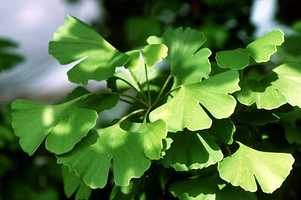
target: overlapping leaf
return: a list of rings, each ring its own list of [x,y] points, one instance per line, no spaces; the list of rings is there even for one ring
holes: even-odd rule
[[[75,195],[75,199],[78,200],[89,200],[89,198],[91,194],[91,189],[82,182],[79,177],[75,176],[73,173],[68,170],[68,168],[63,166],[62,171],[63,176],[64,190],[65,194],[69,199],[74,193]]]
[[[217,163],[218,162],[223,159],[223,155],[218,145],[214,141],[213,137],[211,135],[203,133],[204,134],[195,134],[181,133],[183,134],[178,134],[171,138],[175,141],[171,144],[171,148],[167,151],[162,161],[161,161],[165,167],[171,167],[178,171],[188,171],[194,169],[202,169]]]
[[[270,60],[271,56],[277,51],[277,47],[281,45],[284,41],[284,33],[280,30],[274,30],[259,38],[248,45],[246,49],[238,48],[239,49],[221,51],[216,54],[216,60],[218,65],[222,68],[238,69],[242,69],[248,66],[250,58],[251,57],[258,63],[266,62]]]
[[[230,186],[225,185],[217,178],[218,177],[214,175],[212,176],[200,177],[198,178],[185,180],[174,183],[171,187],[170,190],[173,195],[181,200],[255,200],[257,199],[255,194],[241,190],[241,189]]]
[[[152,160],[158,160],[161,156],[161,151],[163,147],[162,141],[167,135],[166,125],[163,121],[159,120],[152,123],[144,123],[135,131],[121,129],[119,123],[92,133],[84,142],[79,145],[70,153],[58,157],[58,162],[67,166],[80,176],[84,182],[86,184],[92,188],[101,188],[105,186],[108,178],[108,173],[112,163],[114,177],[114,181],[116,185],[124,186],[128,185],[131,179],[140,177],[150,166]]]
[[[54,35],[52,40],[49,44],[49,53],[55,57],[61,64],[68,64],[75,61],[79,61],[68,73],[69,80],[76,83],[86,84],[90,80],[105,80],[113,75],[116,67],[125,64],[128,59],[128,56],[118,51],[103,38],[99,34],[86,24],[75,18],[70,16],[66,18],[65,23]]]
[[[20,139],[20,144],[23,150],[29,154],[32,155],[45,139],[46,137],[46,148],[50,151],[59,154],[65,153],[71,150],[74,146],[77,143],[95,126],[98,116],[97,111],[101,111],[110,108],[115,105],[118,99],[116,95],[99,95],[94,96],[91,94],[87,94],[82,96],[61,104],[53,105],[49,105],[26,100],[16,100],[12,105],[12,125],[16,134]],[[98,100],[96,108],[95,106],[95,100]]]
[[[301,107],[301,100],[299,96],[301,89],[301,69],[300,64],[294,63],[280,65],[272,71],[276,74],[271,74],[266,77],[263,77],[260,81],[254,80],[250,80],[246,79],[242,84],[242,89],[237,95],[238,100],[243,104],[249,106],[256,102],[257,108],[261,109],[265,109],[269,110],[277,108],[286,103],[288,103],[293,106]]]
[[[292,155],[285,153],[274,153],[258,151],[239,143],[239,149],[232,155],[224,159],[219,163],[218,170],[221,178],[235,186],[241,186],[244,190],[252,192],[256,192],[257,188],[256,181],[258,182],[263,192],[267,193],[271,193],[278,189],[289,174],[292,168],[293,162],[294,164],[294,159]]]
[[[193,131],[210,128],[212,121],[201,106],[198,104],[200,104],[210,112],[216,119],[221,119],[229,117],[234,111],[236,104],[236,100],[230,94],[240,89],[238,85],[239,79],[238,73],[234,71],[230,71],[228,72],[220,73],[200,82],[192,84],[183,85],[176,91],[174,96],[167,101],[167,103],[152,111],[149,118],[152,120],[162,119],[166,121],[169,130],[173,132],[180,131],[186,128]]]

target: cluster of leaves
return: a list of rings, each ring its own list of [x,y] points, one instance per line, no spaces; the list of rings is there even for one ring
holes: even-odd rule
[[[23,57],[20,55],[16,53],[9,51],[13,48],[16,48],[18,44],[10,40],[2,38],[0,38],[0,71],[9,69],[23,61]]]
[[[211,51],[203,46],[206,40],[205,36],[202,32],[189,28],[168,29],[161,37],[151,36],[147,38],[147,44],[141,48],[125,52],[121,52],[116,49],[88,25],[73,17],[67,17],[64,24],[55,34],[49,45],[49,53],[62,64],[76,63],[68,73],[68,77],[71,82],[83,85],[92,80],[107,81],[108,89],[92,92],[80,87],[74,90],[64,101],[54,105],[50,105],[26,100],[17,100],[12,103],[12,126],[23,150],[31,156],[44,141],[47,150],[55,155],[58,163],[62,165],[65,192],[68,197],[75,195],[76,199],[89,199],[92,189],[112,187],[109,199],[159,199],[163,196],[171,195],[181,200],[206,199],[256,199],[255,191],[272,193],[279,188],[291,172],[294,160],[288,149],[277,149],[262,145],[273,137],[259,131],[268,124],[281,124],[285,129],[288,142],[300,144],[300,131],[296,122],[300,116],[301,98],[301,66],[297,63],[286,63],[263,72],[262,64],[266,64],[284,41],[284,36],[281,30],[275,30],[252,42],[245,48],[216,52],[215,60],[210,60]],[[119,100],[129,104],[128,113],[112,121],[103,122],[102,113],[117,106]],[[147,187],[151,182],[156,184],[156,189]]]

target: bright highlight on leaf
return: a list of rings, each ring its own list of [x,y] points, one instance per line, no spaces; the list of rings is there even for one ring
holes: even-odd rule
[[[152,160],[156,160],[160,158],[163,147],[162,141],[167,135],[166,125],[163,121],[159,120],[152,123],[141,124],[140,128],[134,131],[127,131],[121,128],[118,123],[112,126],[102,129],[100,129],[92,133],[79,145],[70,153],[58,157],[58,162],[67,166],[82,178],[85,184],[92,188],[103,188],[107,182],[109,170],[112,164],[115,185],[124,186],[128,185],[131,179],[141,177],[145,171],[149,168]]]
[[[232,155],[224,159],[219,163],[218,170],[221,178],[230,183],[234,186],[241,186],[244,190],[256,193],[257,189],[256,180],[264,193],[271,193],[278,189],[289,174],[292,169],[292,166],[294,162],[294,159],[292,155],[285,153],[274,153],[258,151],[251,148],[239,142],[239,149]]]
[[[105,80],[113,75],[117,66],[124,65],[128,59],[127,55],[122,53],[117,50],[95,31],[90,27],[88,25],[73,17],[70,16],[66,18],[64,25],[54,34],[52,41],[49,44],[49,53],[55,57],[61,64],[68,64],[75,61],[79,61],[68,73],[69,80],[76,83],[86,84],[90,80]]]

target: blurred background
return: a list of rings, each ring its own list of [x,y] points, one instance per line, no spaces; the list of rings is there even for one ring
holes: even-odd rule
[[[66,73],[71,66],[60,66],[53,58],[48,55],[48,42],[58,27],[62,25],[67,15],[72,15],[90,24],[119,50],[124,51],[144,45],[146,38],[150,35],[161,35],[168,27],[189,26],[203,31],[207,37],[206,46],[214,51],[242,47],[257,37],[276,28],[280,28],[286,33],[287,39],[285,44],[279,52],[278,60],[301,60],[301,23],[300,0],[163,0],[34,0],[11,0],[1,2],[0,9],[0,143],[0,200],[55,199],[64,199],[60,170],[52,157],[42,150],[35,156],[30,158],[20,150],[10,128],[7,102],[16,98],[38,99],[44,101],[52,101],[62,98],[76,86],[68,82]],[[298,199],[293,189],[290,194],[278,194],[272,197],[262,197],[266,199],[282,199],[283,195],[289,195],[289,199]],[[103,87],[104,83],[91,82],[88,87],[92,88]]]

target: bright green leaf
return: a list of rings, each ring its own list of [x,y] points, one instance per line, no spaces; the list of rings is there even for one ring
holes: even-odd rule
[[[210,118],[199,104],[203,105],[216,119],[221,119],[229,117],[234,111],[236,105],[236,101],[230,94],[240,89],[238,85],[239,79],[239,75],[235,70],[218,74],[198,83],[181,86],[175,93],[174,97],[169,99],[168,102],[151,112],[150,117],[152,121],[159,119],[163,119],[167,124],[169,131],[173,132],[180,131],[186,128],[193,131],[210,128],[212,122]]]
[[[214,141],[213,137],[208,134],[180,133],[182,134],[177,134],[172,137],[173,141],[174,141],[171,145],[170,149],[165,152],[165,156],[161,162],[166,167],[171,167],[178,171],[188,171],[194,169],[202,169],[215,164],[223,159],[223,155],[218,145]]]
[[[257,63],[265,62],[269,61],[271,56],[277,51],[277,46],[280,46],[284,41],[284,33],[280,30],[275,30],[268,33],[262,37],[257,39],[248,45],[247,48],[250,55]]]
[[[94,30],[86,24],[73,17],[70,16],[66,18],[65,23],[54,35],[52,40],[49,44],[49,53],[55,57],[61,64],[68,64],[75,61],[79,61],[68,73],[69,80],[76,83],[86,84],[90,80],[105,80],[113,75],[116,67],[125,64],[128,59],[128,56],[118,51],[112,46]]]
[[[12,125],[16,134],[20,139],[20,144],[23,150],[31,156],[46,138],[46,148],[53,153],[60,154],[70,151],[74,146],[77,143],[95,126],[98,115],[94,109],[93,104],[90,107],[91,100],[95,100],[93,96],[89,94],[61,104],[53,105],[48,105],[26,100],[16,100],[12,105]],[[101,97],[97,98],[99,106],[98,109],[103,110],[112,107],[117,101],[116,95],[100,95]],[[31,123],[27,123],[29,119]],[[102,105],[102,99],[104,100]]]
[[[210,50],[206,48],[200,49],[206,40],[205,35],[201,32],[193,29],[187,28],[180,28],[173,30],[169,29],[163,36],[163,42],[167,45],[169,50],[168,61],[171,67],[171,74],[175,77],[175,81],[174,86],[178,86],[182,84],[188,84],[198,82],[204,78],[208,78],[210,71],[210,63],[208,58],[211,54]]]
[[[96,132],[91,133],[84,142],[79,145],[70,153],[58,157],[58,162],[67,166],[78,174],[83,179],[84,183],[93,188],[102,188],[107,184],[108,174],[112,162],[115,185],[124,186],[128,185],[131,179],[140,177],[149,168],[151,163],[150,159],[159,159],[161,156],[161,151],[163,147],[162,141],[167,135],[166,124],[160,120],[153,123],[142,124],[136,131],[127,131],[121,128],[118,124],[102,129],[100,129]]]
[[[258,151],[251,148],[240,143],[239,144],[239,149],[232,155],[224,159],[219,163],[218,168],[219,173],[221,178],[235,186],[241,186],[244,190],[252,192],[256,192],[257,188],[256,181],[258,182],[263,192],[267,193],[271,193],[278,189],[289,174],[292,169],[292,166],[294,162],[294,158],[291,154],[283,153],[275,153]]]

